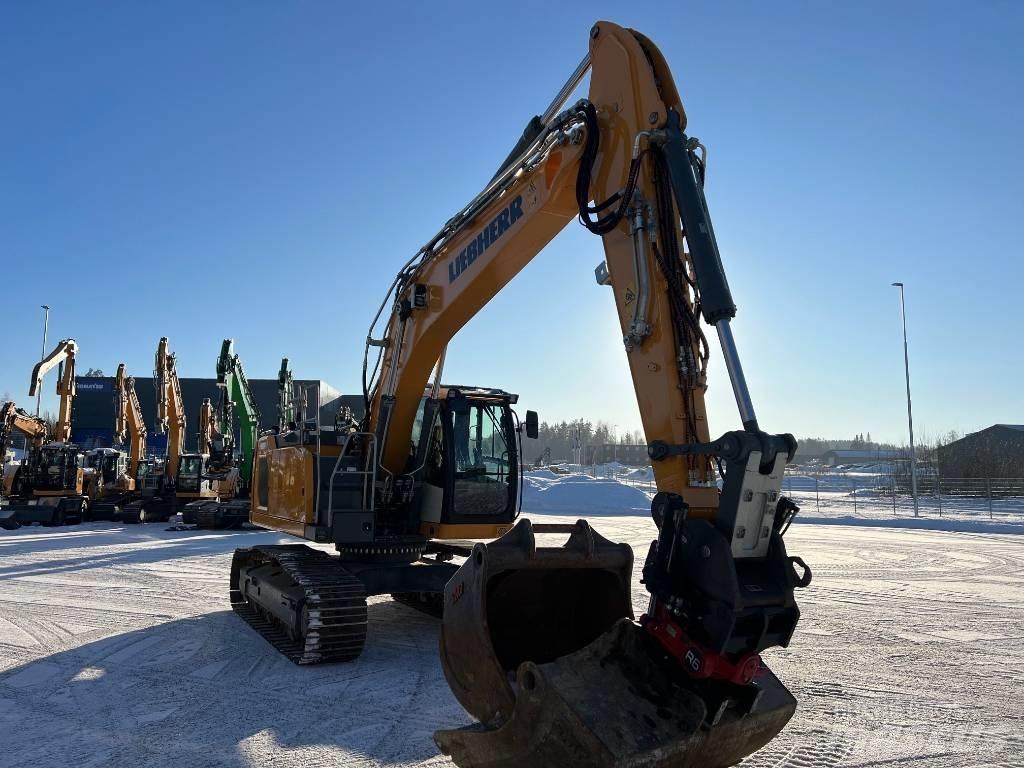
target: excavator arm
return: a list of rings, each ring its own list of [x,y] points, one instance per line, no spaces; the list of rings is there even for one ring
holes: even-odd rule
[[[204,398],[201,404],[197,437],[197,448],[200,453],[213,453],[215,437],[217,430],[215,419],[214,409],[210,398]]]
[[[299,419],[298,414],[298,399],[296,399],[294,378],[289,366],[288,358],[283,358],[281,364],[278,377],[278,427],[280,432],[295,428],[296,423]]]
[[[239,356],[234,352],[232,339],[224,339],[217,363],[217,383],[221,391],[220,417],[221,421],[220,430],[225,436],[233,434],[233,426],[235,415],[238,420],[239,444],[239,469],[242,482],[247,485],[252,476],[252,465],[260,423],[260,413],[247,379]]]
[[[543,116],[534,119],[518,149],[489,184],[408,263],[393,283],[392,311],[381,339],[368,338],[368,352],[380,348],[379,375],[367,387],[369,421],[367,430],[377,433],[385,474],[398,478],[407,461],[407,439],[427,378],[452,337],[568,224],[578,217],[602,238],[605,254],[599,281],[612,287],[644,429],[649,442],[670,445],[707,444],[710,439],[704,401],[707,345],[696,314],[706,291],[717,294],[724,283],[717,257],[705,277],[694,258],[695,246],[675,211],[666,146],[685,126],[685,115],[669,69],[655,46],[635,32],[604,22],[595,26],[589,53]],[[674,454],[654,464],[657,488],[683,496],[695,516],[714,517],[718,502],[712,456]],[[589,68],[591,73],[588,99],[557,113]],[[710,225],[705,210],[691,230]],[[739,365],[730,350],[730,370]]]
[[[78,347],[74,339],[65,339],[58,343],[54,350],[34,367],[29,392],[29,396],[35,396],[46,374],[56,366],[61,368],[56,391],[60,398],[59,403],[58,416],[54,431],[53,439],[58,442],[70,443],[71,431],[71,413],[76,390],[75,379],[75,361]]]
[[[166,473],[171,480],[176,479],[181,455],[184,450],[186,431],[186,419],[179,381],[176,369],[176,358],[169,350],[168,337],[161,337],[155,358],[154,375],[157,391],[157,433],[168,433]]]
[[[0,409],[0,459],[2,459],[12,435],[16,432],[23,434],[31,446],[38,447],[47,442],[48,428],[45,420],[30,414],[24,410],[17,407],[13,401],[6,401]]]
[[[118,365],[115,381],[115,388],[117,407],[115,438],[119,444],[127,443],[129,447],[129,456],[130,460],[128,476],[133,479],[137,476],[138,465],[144,456],[146,444],[146,428],[141,408],[135,388],[135,378],[126,375],[124,363]]]

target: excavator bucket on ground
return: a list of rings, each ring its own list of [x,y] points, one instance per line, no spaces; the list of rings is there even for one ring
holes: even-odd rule
[[[631,594],[632,548],[603,539],[583,519],[574,525],[534,525],[523,519],[508,533],[491,544],[476,544],[471,556],[446,586],[441,643],[442,664],[448,683],[463,707],[480,722],[462,729],[439,731],[433,736],[440,749],[463,768],[547,767],[714,768],[733,765],[771,740],[795,713],[796,700],[766,667],[744,686],[691,678],[632,617]],[[562,547],[537,547],[535,534],[570,533]]]

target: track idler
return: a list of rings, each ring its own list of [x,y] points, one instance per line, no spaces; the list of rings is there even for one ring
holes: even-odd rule
[[[435,732],[434,740],[462,768],[674,767],[714,768],[732,765],[769,742],[794,714],[796,701],[769,670],[763,668],[748,685],[692,679],[646,630],[632,620],[631,595],[632,549],[603,539],[582,520],[573,525],[534,525],[523,519],[507,534],[489,545],[477,544],[470,558],[446,586],[441,649],[443,671],[456,697],[478,723],[462,729]],[[563,547],[537,547],[534,533],[571,533]]]

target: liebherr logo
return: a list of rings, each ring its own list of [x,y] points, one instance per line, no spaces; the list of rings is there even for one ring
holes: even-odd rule
[[[449,283],[453,282],[463,273],[517,221],[522,215],[522,195],[513,200],[496,216],[489,223],[448,265]]]

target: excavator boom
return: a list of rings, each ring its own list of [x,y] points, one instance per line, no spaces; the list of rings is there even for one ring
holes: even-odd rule
[[[11,436],[16,432],[24,435],[30,446],[39,447],[47,441],[48,433],[48,426],[45,420],[17,407],[14,401],[7,401],[0,408],[0,457],[2,457],[9,443]]]
[[[169,351],[169,343],[167,337],[161,337],[155,358],[154,374],[157,390],[157,432],[168,434],[165,473],[172,481],[176,479],[180,460],[185,447],[186,419],[179,381],[176,369],[176,356]]]
[[[234,351],[232,339],[224,339],[217,363],[217,382],[221,392],[222,401],[219,409],[221,422],[220,429],[223,434],[229,434],[233,432],[232,426],[237,416],[239,440],[239,471],[242,484],[247,487],[252,475],[252,465],[260,423],[260,413],[247,379],[239,356]]]
[[[296,396],[294,379],[289,366],[288,358],[283,358],[281,364],[278,377],[278,427],[281,432],[294,428],[299,418],[298,400]]]
[[[128,443],[130,461],[129,466],[129,476],[134,479],[138,471],[138,467],[145,453],[147,435],[144,418],[135,388],[135,378],[126,375],[124,363],[118,366],[115,381],[115,391],[117,398],[116,438],[120,444]]]
[[[483,191],[447,223],[400,272],[381,308],[394,306],[381,339],[373,339],[378,321],[372,325],[367,353],[380,349],[379,376],[365,387],[370,417],[366,429],[378,433],[382,467],[389,476],[400,476],[405,466],[405,436],[410,432],[424,383],[450,339],[563,229],[574,220],[593,221],[589,228],[602,238],[605,254],[600,281],[612,287],[647,441],[674,445],[710,442],[705,404],[707,344],[696,315],[697,299],[705,296],[694,280],[695,266],[684,249],[683,229],[673,210],[667,161],[659,143],[672,125],[685,127],[685,114],[671,74],[659,51],[642,36],[603,22],[588,54],[544,115],[529,122],[534,129]],[[712,457],[671,455],[654,466],[658,488],[684,496],[693,515],[714,517],[718,503]],[[590,68],[589,99],[558,113],[567,94],[572,92]],[[609,201],[598,219],[589,209],[590,200]]]
[[[71,412],[76,389],[75,382],[75,364],[78,348],[74,339],[65,339],[58,343],[54,350],[34,367],[29,392],[29,396],[35,396],[46,374],[55,367],[60,367],[56,391],[60,398],[57,421],[54,430],[53,439],[58,442],[70,443],[71,431]]]

